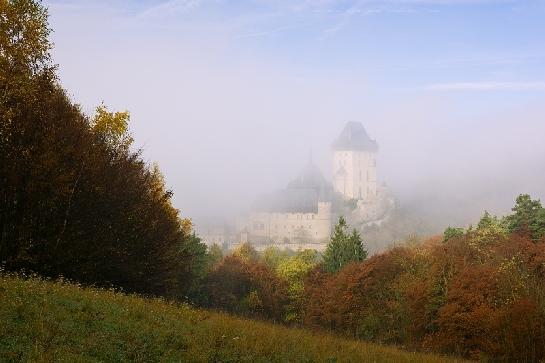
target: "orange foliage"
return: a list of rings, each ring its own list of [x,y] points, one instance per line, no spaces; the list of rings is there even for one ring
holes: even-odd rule
[[[481,266],[467,268],[454,278],[449,287],[446,304],[439,309],[437,318],[438,332],[431,338],[430,342],[434,348],[460,354],[472,358],[478,358],[481,351],[496,350],[497,340],[494,335],[491,321],[496,313],[494,302],[495,295],[498,289],[497,284],[497,275],[494,268],[487,266]]]
[[[530,237],[519,234],[509,236],[489,235],[484,240],[478,233],[470,232],[442,243],[440,239],[429,240],[418,246],[399,247],[360,263],[351,264],[335,275],[330,275],[317,268],[305,280],[305,301],[304,324],[311,327],[319,327],[363,339],[400,344],[426,350],[458,354],[471,359],[485,358],[500,361],[540,362],[545,356],[545,243],[532,241]]]
[[[207,277],[206,288],[210,307],[219,308],[227,311],[249,316],[279,320],[283,319],[284,307],[287,302],[287,283],[278,277],[264,265],[250,261],[246,261],[236,256],[230,255],[217,264]]]

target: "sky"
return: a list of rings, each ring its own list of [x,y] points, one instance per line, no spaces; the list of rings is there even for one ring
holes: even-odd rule
[[[130,110],[135,147],[142,148],[145,160],[159,163],[174,194],[174,203],[185,217],[230,217],[248,209],[255,196],[284,186],[312,158],[330,178],[331,143],[348,121],[360,121],[380,146],[378,176],[404,204],[440,205],[447,210],[463,210],[470,219],[485,209],[501,214],[507,212],[517,194],[525,192],[545,200],[545,1],[475,0],[384,0],[380,1],[292,0],[173,0],[167,1],[153,0],[47,0],[55,46],[53,52],[62,85],[89,116],[102,101],[113,110]]]

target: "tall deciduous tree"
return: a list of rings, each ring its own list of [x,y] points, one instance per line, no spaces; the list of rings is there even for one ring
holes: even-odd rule
[[[18,73],[23,74],[28,77],[52,69],[50,53],[52,46],[48,38],[51,32],[47,22],[48,15],[47,10],[38,2],[34,0],[0,0],[0,67],[2,77],[10,76],[14,77]],[[21,81],[20,76],[10,80],[14,81]]]

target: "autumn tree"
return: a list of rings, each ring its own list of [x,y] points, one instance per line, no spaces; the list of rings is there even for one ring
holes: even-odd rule
[[[126,149],[132,144],[133,139],[129,132],[130,113],[128,111],[116,112],[110,112],[105,104],[103,103],[97,107],[95,114],[90,123],[91,130],[103,140],[108,145],[113,149]]]
[[[34,0],[2,0],[0,6],[0,81],[4,87],[4,91],[17,89],[21,91],[25,88],[28,92],[29,81],[32,77],[39,76],[54,77],[54,67],[51,62],[50,51],[52,47],[49,37],[51,30],[48,24],[48,12],[40,3]]]
[[[303,298],[304,284],[304,280],[311,270],[315,268],[319,261],[319,257],[317,251],[308,249],[299,251],[294,255],[288,258],[283,259],[277,266],[276,270],[277,274],[288,282],[288,292],[290,300],[286,308],[285,322],[296,323],[301,322],[302,314],[304,307]]]
[[[8,270],[30,270],[50,277],[62,276],[85,283],[101,286],[117,286],[133,292],[178,297],[185,295],[205,250],[204,245],[190,234],[171,201],[172,193],[166,186],[158,168],[145,162],[138,151],[130,148],[132,140],[128,130],[129,116],[128,112],[110,112],[103,104],[90,119],[69,98],[56,80],[55,68],[51,63],[47,12],[40,2],[31,0],[0,1],[0,263]]]
[[[259,259],[259,254],[255,248],[249,243],[247,243],[249,242],[241,244],[234,252],[233,250],[233,255],[236,256],[246,262],[257,262]]]
[[[206,304],[210,307],[242,315],[279,321],[283,320],[285,306],[287,299],[287,290],[286,282],[280,278],[266,266],[257,262],[243,259],[237,255],[228,255],[214,267],[207,277],[205,286],[208,300]]]

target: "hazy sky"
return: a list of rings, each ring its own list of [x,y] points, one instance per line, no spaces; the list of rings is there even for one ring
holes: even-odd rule
[[[326,176],[330,176],[330,145],[347,121],[361,121],[380,146],[379,175],[403,200],[424,197],[448,202],[455,209],[481,196],[477,211],[486,208],[503,212],[520,191],[545,199],[545,1],[471,0],[386,0],[382,1],[286,0],[270,1],[126,0],[48,0],[56,58],[63,85],[88,114],[102,101],[115,110],[128,109],[132,116],[131,128],[138,146],[144,148],[144,158],[160,164],[175,195],[175,203],[185,216],[224,215],[246,208],[257,194],[283,187],[307,161],[310,151]]]

